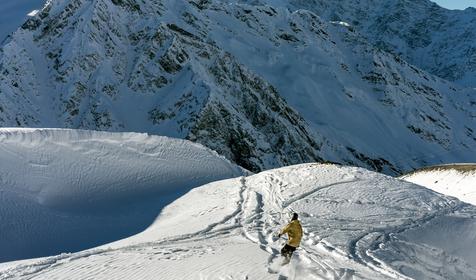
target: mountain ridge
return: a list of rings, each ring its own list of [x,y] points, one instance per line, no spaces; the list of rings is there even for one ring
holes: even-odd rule
[[[474,92],[428,74],[398,57],[375,48],[350,27],[325,21],[308,10],[292,12],[286,9],[242,4],[228,4],[221,1],[147,1],[65,0],[51,2],[37,15],[29,19],[3,48],[0,57],[0,88],[1,94],[0,123],[5,126],[48,126],[120,131],[137,131],[190,139],[204,144],[249,169],[255,171],[297,163],[323,160],[363,166],[390,174],[399,174],[407,170],[432,163],[471,160],[476,142],[474,118]]]
[[[410,1],[402,0],[381,1],[373,0],[360,1],[356,0],[333,1],[321,0],[283,0],[279,1],[267,0],[230,0],[230,2],[239,2],[260,5],[266,4],[282,6],[291,10],[306,9],[314,12],[326,20],[347,22],[375,46],[399,56],[411,63],[435,75],[466,87],[476,88],[476,42],[476,9],[471,7],[464,10],[448,10],[429,0]]]

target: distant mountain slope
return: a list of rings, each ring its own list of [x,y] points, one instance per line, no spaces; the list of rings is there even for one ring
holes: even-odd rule
[[[474,279],[476,272],[476,207],[407,182],[358,168],[329,165],[307,164],[262,172],[256,175],[211,183],[193,190],[166,207],[152,226],[138,235],[110,244],[82,252],[0,265],[0,278],[7,279],[128,279],[275,279],[415,279],[458,280]],[[292,211],[299,212],[304,231],[302,243],[288,266],[281,267],[281,260],[278,255],[284,239],[277,241],[272,236],[289,221]]]
[[[116,240],[140,232],[150,225],[163,207],[192,188],[212,181],[240,176],[246,174],[242,169],[201,145],[184,140],[133,133],[111,133],[76,130],[50,129],[2,129],[0,131],[0,219],[1,223],[0,246],[0,262],[43,256],[81,250]]]
[[[8,0],[0,2],[0,43],[2,43],[5,39],[22,25],[27,18],[27,15],[35,10],[38,10],[42,8],[46,2],[46,0]]]
[[[447,10],[428,0],[409,1],[405,0],[338,0],[334,1],[324,0],[243,0],[239,2],[267,4],[287,7],[292,10],[305,9],[312,11],[326,20],[347,22],[378,48],[385,50],[400,56],[409,62],[435,75],[467,87],[476,88],[476,8],[470,8],[463,10]]]
[[[392,174],[398,174],[416,167],[443,162],[464,162],[474,158],[476,149],[476,90],[465,89],[429,74],[388,53],[373,47],[351,28],[337,23],[331,24],[305,9],[292,12],[272,7],[225,3],[221,1],[149,0],[145,1],[73,0],[54,0],[41,12],[27,22],[2,49],[0,57],[0,124],[5,126],[52,127],[82,128],[115,131],[136,131],[185,138],[204,144],[249,170],[256,171],[291,164],[325,160],[362,166]]]
[[[401,177],[404,180],[421,185],[443,194],[455,197],[465,202],[476,205],[476,164],[460,164],[456,165],[448,165],[434,166],[417,170]]]

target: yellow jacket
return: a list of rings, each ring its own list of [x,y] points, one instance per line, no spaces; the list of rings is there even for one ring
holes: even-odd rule
[[[287,244],[294,247],[299,247],[301,241],[302,235],[302,228],[300,222],[297,220],[293,220],[286,226],[281,230],[280,235],[286,234],[287,232],[288,236],[288,240]]]

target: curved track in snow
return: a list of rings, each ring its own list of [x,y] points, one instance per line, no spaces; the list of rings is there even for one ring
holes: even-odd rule
[[[471,263],[472,259],[461,252],[452,252],[452,258],[436,259],[431,255],[440,249],[411,239],[407,232],[418,232],[442,217],[459,218],[465,217],[465,228],[476,228],[476,210],[471,206],[405,182],[357,168],[341,167],[330,165],[307,164],[264,172],[256,175],[212,183],[193,190],[164,209],[155,223],[141,234],[93,250],[47,258],[0,266],[0,279],[65,279],[133,279],[405,279],[418,278],[416,273],[428,273],[433,276],[433,269],[425,259],[441,261],[440,279],[470,279],[475,271]],[[291,210],[300,213],[305,233],[302,243],[288,266],[280,267],[278,253],[283,241],[274,241],[273,235],[288,221]],[[411,265],[399,260],[400,253],[412,257],[408,261],[420,263],[422,267],[407,269]],[[411,250],[404,250],[403,243],[423,248],[419,255],[411,255]],[[445,270],[445,260],[456,266],[459,272]]]

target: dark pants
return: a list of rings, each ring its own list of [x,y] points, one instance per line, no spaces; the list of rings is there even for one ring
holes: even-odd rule
[[[291,259],[293,253],[296,249],[296,247],[291,246],[287,244],[281,249],[281,255],[287,259]]]

